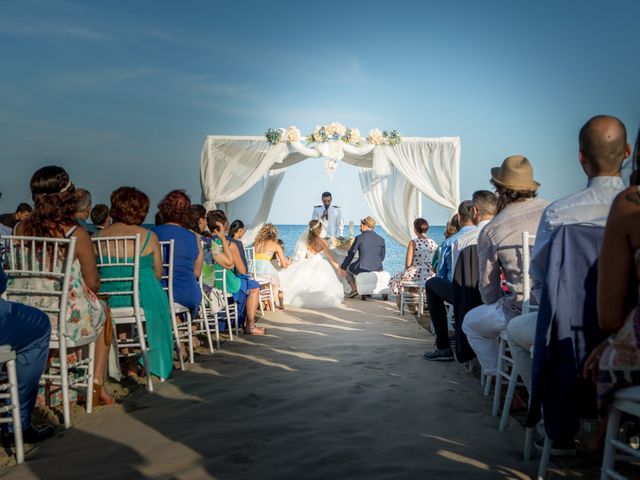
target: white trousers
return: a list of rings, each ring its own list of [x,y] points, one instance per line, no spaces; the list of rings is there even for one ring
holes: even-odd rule
[[[513,318],[509,321],[506,329],[509,344],[514,364],[528,391],[531,392],[532,367],[531,349],[535,341],[535,336],[537,321],[537,312],[530,312]]]
[[[500,333],[507,325],[507,320],[499,303],[493,304],[481,305],[472,309],[465,315],[462,326],[462,330],[466,335],[469,342],[486,374],[491,375],[496,375],[497,369],[497,361],[499,346],[499,342],[498,338]]]

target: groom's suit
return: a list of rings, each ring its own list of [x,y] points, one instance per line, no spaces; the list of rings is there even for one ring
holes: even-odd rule
[[[382,271],[383,267],[382,263],[385,257],[386,249],[385,242],[382,237],[372,230],[366,230],[356,237],[341,266],[343,269],[348,271],[354,275],[364,272]],[[355,262],[351,263],[357,251],[359,257]]]

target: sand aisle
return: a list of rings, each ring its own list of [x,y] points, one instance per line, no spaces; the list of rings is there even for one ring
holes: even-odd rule
[[[264,337],[242,337],[238,341],[226,342],[220,352],[199,357],[186,373],[177,371],[169,383],[156,383],[157,393],[142,392],[119,406],[101,409],[30,454],[25,465],[4,470],[1,476],[15,479],[130,478],[302,479],[307,478],[338,479],[405,479],[530,478],[538,465],[534,462],[526,463],[521,460],[523,430],[512,422],[508,432],[498,433],[497,420],[489,415],[490,403],[481,396],[479,383],[458,363],[428,363],[421,356],[434,340],[408,315],[402,320],[390,304],[347,299],[341,308],[314,312],[297,309],[271,313],[259,324],[268,326],[271,335]]]

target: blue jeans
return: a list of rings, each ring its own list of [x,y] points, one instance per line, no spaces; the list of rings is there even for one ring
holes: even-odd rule
[[[31,415],[36,401],[40,377],[44,370],[48,355],[51,330],[51,324],[48,316],[38,309],[17,303],[10,302],[0,299],[0,345],[10,345],[16,353],[16,366],[20,405],[20,411],[23,430],[31,426]]]

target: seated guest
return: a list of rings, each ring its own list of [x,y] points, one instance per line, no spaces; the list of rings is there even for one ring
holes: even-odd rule
[[[158,238],[155,233],[140,226],[149,211],[149,199],[147,195],[133,187],[120,187],[111,194],[111,217],[114,222],[95,234],[100,238],[141,235],[139,267],[139,293],[141,305],[144,311],[147,339],[149,349],[148,356],[149,365],[145,366],[154,375],[165,380],[170,376],[173,366],[173,335],[168,300],[160,282],[162,275],[162,253]],[[109,266],[100,268],[101,278],[114,278],[130,276],[132,267]],[[113,295],[108,298],[111,307],[130,307],[134,304],[130,295]],[[132,291],[132,283],[112,281],[108,285],[109,290]],[[129,242],[129,251],[133,251],[133,242]],[[109,243],[115,252],[115,241]],[[120,251],[124,251],[124,246],[120,240]]]
[[[436,273],[440,262],[442,250],[445,246],[445,242],[446,242],[448,238],[454,235],[459,231],[461,227],[459,223],[458,214],[455,214],[450,220],[447,224],[444,233],[444,238],[443,242],[439,245],[434,255],[432,260],[432,264],[436,266]]]
[[[629,155],[625,127],[618,119],[608,116],[596,116],[589,120],[582,128],[579,135],[579,162],[588,180],[586,188],[552,203],[544,210],[537,231],[531,259],[530,275],[532,280],[532,293],[539,299],[541,286],[549,268],[560,268],[556,265],[547,265],[547,259],[552,233],[561,225],[583,223],[598,226],[605,226],[612,203],[617,194],[624,189],[624,184],[620,176],[620,171],[623,160]],[[532,361],[530,351],[534,343],[538,311],[514,317],[507,326],[507,332],[512,355],[517,368],[528,390],[531,391]],[[576,278],[577,284],[583,284],[585,279]]]
[[[255,335],[263,335],[267,330],[255,326],[255,316],[259,300],[260,283],[250,278],[242,261],[238,247],[230,240],[225,233],[228,227],[228,221],[223,211],[215,210],[207,213],[207,220],[209,228],[214,232],[209,247],[213,249],[215,245],[220,246],[224,249],[224,244],[228,242],[228,253],[232,262],[232,270],[226,270],[227,292],[233,295],[234,300],[238,306],[239,323],[244,324],[245,333]],[[223,287],[222,282],[216,282],[216,288],[220,291]],[[216,251],[212,249],[212,255]],[[215,267],[218,271],[219,267]]]
[[[30,185],[35,208],[30,216],[16,227],[16,234],[35,237],[76,238],[75,258],[71,267],[71,278],[68,297],[66,328],[66,335],[76,341],[84,337],[98,335],[95,344],[94,391],[94,401],[110,404],[114,401],[103,387],[109,351],[109,347],[105,344],[104,331],[106,312],[104,305],[97,297],[100,283],[92,242],[86,230],[78,227],[75,217],[76,209],[75,189],[65,169],[55,166],[47,166],[36,171],[32,177]],[[56,280],[18,278],[10,280],[17,289],[25,283],[43,290],[56,290]],[[54,307],[57,300],[54,296],[36,300],[29,296],[19,298],[20,302],[44,309]],[[57,317],[50,316],[51,321],[57,323]]]
[[[520,155],[514,155],[505,159],[501,166],[491,169],[492,182],[498,195],[498,213],[480,232],[477,246],[480,275],[479,284],[480,293],[484,304],[470,310],[463,319],[462,329],[486,374],[495,376],[497,368],[498,346],[498,338],[501,331],[506,327],[509,320],[521,313],[523,288],[522,263],[522,231],[536,232],[541,215],[548,202],[542,199],[536,198],[539,185],[533,178],[533,169],[527,158]],[[501,276],[503,272],[509,293],[504,293],[501,287]]]
[[[45,439],[54,433],[52,428],[37,429],[32,426],[31,415],[36,401],[40,378],[44,370],[48,355],[51,330],[51,322],[45,313],[35,308],[18,303],[10,302],[0,298],[0,345],[10,345],[16,354],[16,370],[18,381],[18,391],[23,439],[26,443],[34,443]],[[0,295],[6,290],[7,278],[0,262]]]
[[[198,204],[192,204],[190,211],[190,224],[189,229],[198,235],[207,237],[211,235],[207,229],[206,210],[202,205]]]
[[[12,230],[18,223],[26,219],[30,215],[32,211],[32,207],[27,203],[20,203],[16,209],[15,213],[7,213],[0,215],[0,224],[4,225]]]
[[[202,272],[203,258],[202,247],[199,240],[199,236],[188,229],[191,221],[191,203],[189,198],[183,190],[173,190],[166,195],[158,205],[159,210],[163,220],[163,224],[153,227],[152,231],[157,235],[159,241],[167,241],[174,240],[174,255],[173,288],[174,301],[195,313],[201,302],[201,292],[198,279]]]
[[[611,333],[610,337],[592,351],[584,365],[584,376],[595,381],[597,388],[599,415],[606,419],[616,390],[640,384],[640,309],[638,303],[640,296],[640,228],[640,132],[639,130],[633,157],[634,169],[631,178],[631,186],[618,194],[613,203],[607,220],[601,252],[598,264],[598,287],[597,300],[598,322],[601,329]],[[596,440],[595,448],[602,448],[606,424],[605,420]],[[633,292],[633,304],[629,302],[631,292]],[[618,150],[618,156],[624,155]]]
[[[419,218],[414,221],[414,231],[416,238],[410,241],[407,249],[405,261],[405,270],[395,275],[390,279],[389,286],[395,295],[398,306],[400,306],[400,287],[403,282],[415,282],[424,283],[435,274],[435,269],[432,263],[433,256],[438,246],[427,234],[429,227],[427,220]]]
[[[240,254],[243,263],[246,270],[248,270],[248,261],[247,263],[245,248],[242,239],[246,231],[244,223],[240,220],[236,218],[229,226],[228,231],[228,235],[229,241],[235,244]]]
[[[438,275],[428,280],[425,285],[427,304],[436,339],[436,349],[423,355],[426,360],[435,361],[450,361],[454,359],[449,336],[449,329],[445,301],[453,306],[454,300],[453,274],[455,267],[455,260],[460,252],[468,246],[477,244],[478,235],[482,228],[495,216],[497,205],[497,198],[493,193],[485,190],[481,190],[474,193],[471,201],[463,201],[458,208],[458,224],[462,226],[459,231],[446,239],[441,250],[443,254]],[[449,262],[444,261],[449,257]]]
[[[386,249],[385,240],[379,235],[374,230],[376,222],[372,217],[368,216],[361,220],[360,225],[361,234],[356,236],[340,268],[340,272],[341,276],[345,277],[351,288],[351,292],[347,298],[355,298],[358,294],[354,277],[360,273],[382,271],[383,267],[382,263],[385,257]],[[353,262],[353,258],[357,252],[359,258]]]
[[[109,214],[109,207],[104,204],[96,204],[91,211],[90,218],[97,233],[111,223],[111,218]]]
[[[86,230],[90,234],[95,233],[95,229],[87,223],[87,219],[89,218],[92,204],[92,200],[90,192],[88,190],[81,188],[77,188],[75,193],[76,203],[76,210],[75,217],[78,224]]]
[[[278,301],[280,309],[284,309],[284,301],[282,288],[278,272],[272,263],[272,259],[275,253],[282,268],[288,268],[288,262],[281,247],[278,242],[278,230],[273,224],[267,223],[258,232],[254,245],[254,267],[256,276],[269,282],[272,286],[274,290],[278,292]]]

